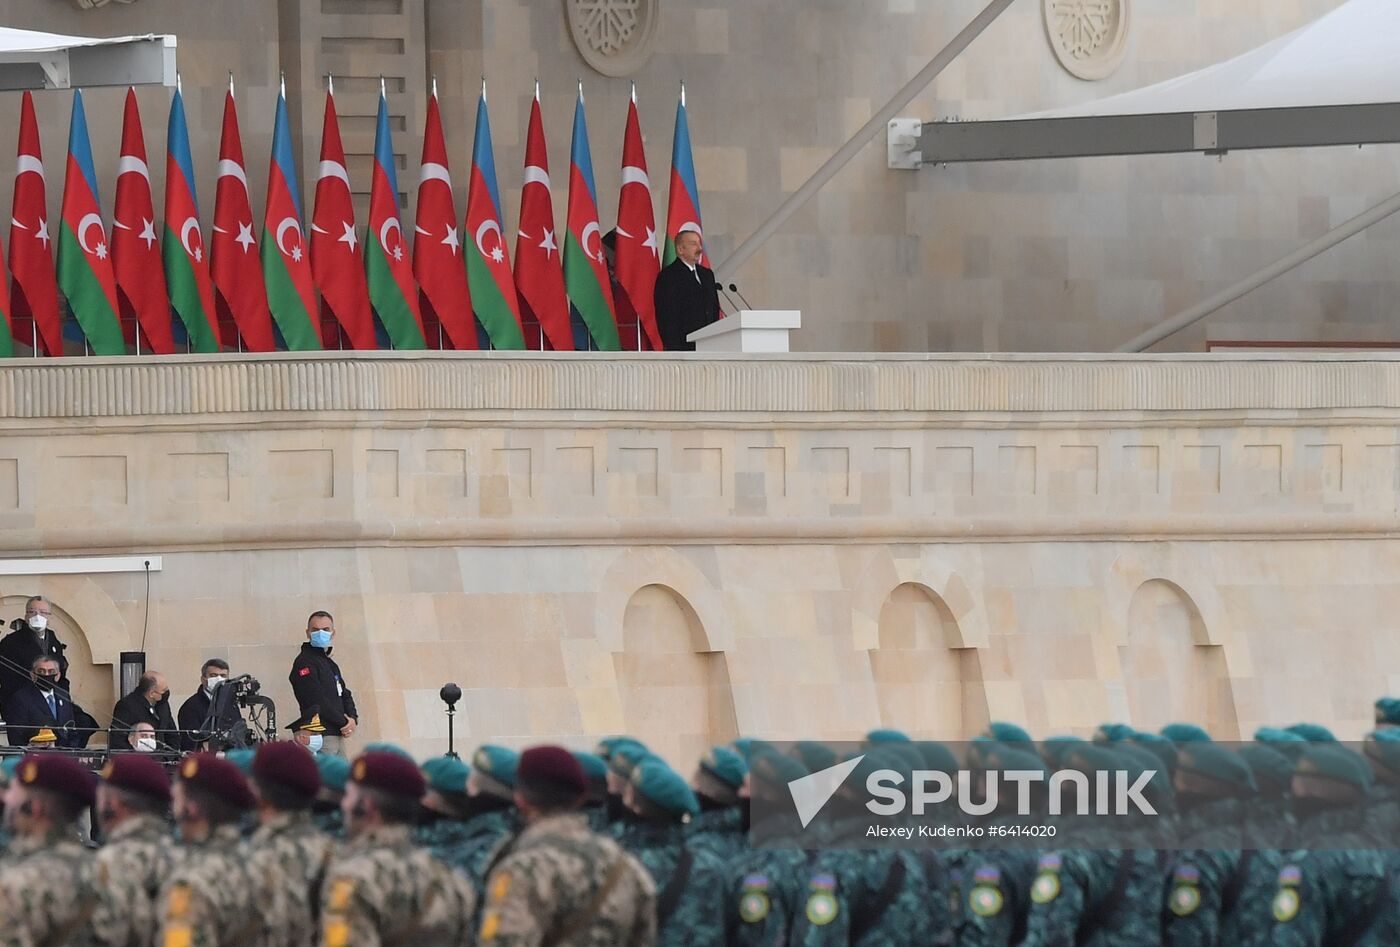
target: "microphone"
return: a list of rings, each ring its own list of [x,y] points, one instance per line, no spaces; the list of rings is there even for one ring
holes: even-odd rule
[[[740,291],[735,283],[731,282],[728,287],[730,291],[736,293],[748,309],[752,310],[753,307]]]
[[[725,300],[729,303],[735,312],[739,311],[740,308],[733,298],[726,292],[723,284],[718,282],[716,284],[717,291],[724,296]]]

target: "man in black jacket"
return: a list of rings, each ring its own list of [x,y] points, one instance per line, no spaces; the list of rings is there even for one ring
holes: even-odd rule
[[[53,656],[57,662],[60,674],[58,684],[65,691],[69,690],[68,671],[69,662],[65,654],[66,646],[59,641],[54,631],[48,627],[51,620],[51,605],[43,596],[35,595],[26,601],[24,618],[11,623],[12,632],[0,640],[0,708],[18,691],[27,689],[31,683],[30,670],[34,659],[41,655]]]
[[[352,694],[331,654],[335,630],[332,616],[327,611],[316,611],[310,616],[306,631],[307,640],[294,662],[289,677],[299,708],[299,716],[307,721],[316,713],[325,729],[321,752],[343,756],[342,740],[353,734],[357,726],[358,715]]]
[[[113,736],[122,735],[122,739],[114,742],[125,743],[124,736],[137,722],[148,722],[155,728],[158,741],[169,743],[173,741],[176,729],[169,705],[169,688],[163,673],[148,670],[143,674],[134,690],[119,700],[113,710],[111,729]]]
[[[230,673],[228,662],[218,658],[210,658],[202,665],[200,688],[180,705],[177,717],[178,726],[181,732],[178,744],[186,752],[206,750],[207,734],[217,728],[217,722],[210,719],[211,705],[218,688],[227,682]]]
[[[71,728],[77,724],[73,705],[69,694],[57,685],[60,672],[58,662],[52,657],[42,655],[34,659],[29,684],[12,695],[4,707],[8,741],[11,746],[26,746],[39,732],[41,728],[48,728],[56,738],[56,747],[79,748],[86,746],[91,733],[78,733]]]
[[[661,271],[655,284],[654,297],[658,326],[666,351],[695,351],[695,344],[686,340],[687,335],[716,321],[720,316],[717,286],[713,271],[701,264],[703,249],[701,234],[687,229],[676,236],[677,259]]]

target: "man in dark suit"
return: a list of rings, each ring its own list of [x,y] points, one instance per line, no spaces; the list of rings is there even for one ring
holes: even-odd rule
[[[687,335],[718,320],[720,316],[717,286],[713,271],[702,265],[703,247],[701,235],[693,231],[682,231],[675,239],[677,259],[660,272],[655,287],[654,297],[658,326],[666,351],[695,351],[695,344],[686,340]]]
[[[60,673],[58,686],[65,691],[70,690],[67,675],[69,662],[65,654],[66,645],[59,641],[53,629],[49,627],[52,616],[50,601],[36,594],[26,601],[24,618],[13,621],[10,625],[12,632],[0,640],[0,708],[16,693],[27,688],[31,682],[30,669],[35,658],[41,655],[53,656],[57,662]]]
[[[58,662],[51,657],[42,655],[34,659],[29,682],[11,695],[4,708],[8,743],[12,746],[27,746],[43,727],[54,733],[58,747],[79,748],[85,746],[90,737],[89,733],[78,733],[66,728],[76,725],[74,708],[69,695],[58,687],[60,672]]]
[[[163,673],[148,670],[139,680],[135,689],[118,701],[113,710],[111,728],[112,734],[122,736],[136,724],[143,721],[151,723],[156,731],[157,738],[166,743],[174,739],[176,727],[169,705],[169,688]]]
[[[221,658],[210,658],[203,664],[199,689],[180,706],[177,717],[178,728],[181,732],[178,743],[182,750],[190,752],[206,749],[209,734],[222,722],[212,720],[211,709],[219,690],[229,677],[229,664]],[[167,740],[173,744],[178,741]]]

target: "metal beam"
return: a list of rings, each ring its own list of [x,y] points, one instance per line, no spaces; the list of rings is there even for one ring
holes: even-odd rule
[[[151,84],[174,87],[176,68],[176,37],[172,35],[151,35],[123,42],[32,52],[0,53],[0,91],[9,91]]]
[[[1203,319],[1257,288],[1310,260],[1339,243],[1400,211],[1400,193],[1342,224],[1296,251],[1190,308],[1170,318],[1119,347],[1118,352],[1141,352],[1181,330]]]
[[[1400,143],[1400,102],[1212,112],[1025,119],[981,122],[924,122],[920,144],[925,164],[1198,152],[1208,154],[1245,150]]]
[[[726,259],[716,267],[717,276],[722,280],[729,278],[739,267],[753,256],[780,228],[797,211],[856,156],[906,106],[1009,7],[1014,0],[992,0],[979,15],[966,27],[830,158]]]

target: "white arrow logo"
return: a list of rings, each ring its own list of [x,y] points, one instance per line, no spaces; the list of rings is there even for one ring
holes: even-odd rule
[[[863,760],[864,754],[798,779],[789,782],[788,787],[796,808],[802,827],[806,828],[843,784],[850,774]]]

